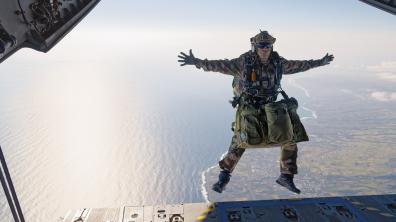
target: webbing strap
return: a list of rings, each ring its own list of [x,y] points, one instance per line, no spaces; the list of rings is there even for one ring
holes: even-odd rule
[[[281,59],[277,59],[274,63],[274,64],[276,68],[275,83],[278,90],[282,95],[284,99],[288,100],[289,98],[289,97],[286,93],[281,87],[281,81],[283,73],[283,66],[280,60]]]
[[[284,90],[280,88],[280,89],[279,93],[280,92],[286,101],[287,99],[288,101],[289,97]]]
[[[276,54],[277,55],[274,60],[272,60],[275,67],[275,90],[277,91],[275,95],[275,99],[279,92],[280,93],[281,93],[284,99],[288,100],[290,98],[289,97],[286,93],[281,87],[281,82],[283,74],[283,66],[281,60],[281,58]],[[253,64],[252,59],[250,56],[246,56],[245,59],[245,68],[244,77],[245,84],[244,82],[244,87],[248,86],[249,87],[250,76],[247,75],[251,74],[251,72],[253,68]],[[235,87],[235,78],[233,82],[233,87]],[[236,103],[235,97],[232,104]],[[233,105],[234,109],[236,105],[235,106]]]

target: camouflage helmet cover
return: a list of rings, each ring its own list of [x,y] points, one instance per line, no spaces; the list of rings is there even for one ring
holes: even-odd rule
[[[276,40],[277,39],[272,36],[266,31],[261,31],[260,29],[260,33],[251,38],[250,40],[252,44],[258,44],[262,43],[271,44],[275,43]]]

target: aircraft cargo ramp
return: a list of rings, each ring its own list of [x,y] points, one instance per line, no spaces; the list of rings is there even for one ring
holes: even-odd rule
[[[337,197],[310,198],[298,199],[268,200],[230,202],[219,202],[212,204],[201,203],[155,206],[127,206],[119,208],[105,209],[85,209],[69,211],[63,219],[63,222],[184,222],[200,221],[211,222],[263,222],[267,221],[272,222],[276,221],[293,222],[384,222],[396,222],[396,194],[384,195],[359,196]]]

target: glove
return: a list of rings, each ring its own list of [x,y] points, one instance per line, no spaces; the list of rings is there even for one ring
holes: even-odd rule
[[[194,56],[191,49],[189,51],[189,55],[186,54],[182,52],[181,51],[179,56],[178,54],[179,59],[180,57],[181,59],[177,61],[181,63],[180,65],[182,66],[187,65],[194,65],[196,64],[196,60],[197,60]]]
[[[333,55],[329,55],[328,52],[321,60],[321,65],[326,65],[330,64],[331,61],[333,61],[334,57]]]

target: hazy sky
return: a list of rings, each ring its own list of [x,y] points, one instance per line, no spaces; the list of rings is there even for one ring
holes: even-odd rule
[[[94,10],[71,32],[47,54],[35,52],[30,49],[22,49],[1,65],[0,70],[15,69],[17,64],[32,61],[50,66],[56,61],[83,62],[94,61],[97,70],[106,68],[115,72],[120,69],[133,70],[131,75],[142,69],[147,70],[147,63],[156,64],[149,69],[163,72],[166,70],[171,73],[191,71],[192,67],[180,69],[177,62],[177,54],[181,51],[186,51],[191,48],[197,57],[212,59],[233,58],[250,49],[249,38],[258,33],[259,29],[267,30],[278,39],[274,48],[284,57],[290,59],[319,59],[328,52],[334,54],[336,59],[329,67],[343,69],[350,68],[355,73],[384,63],[393,65],[396,60],[394,50],[396,46],[396,16],[370,6],[357,0],[336,0],[328,1],[298,0],[272,1],[244,0],[192,1],[172,0],[168,1],[102,0]],[[393,66],[389,68],[391,76],[396,75]]]
[[[394,16],[367,5],[357,0],[333,0],[329,1],[305,0],[296,1],[292,0],[278,1],[272,0],[261,1],[257,0],[220,0],[212,1],[208,0],[196,1],[184,1],[180,0],[160,1],[155,1],[151,0],[145,1],[126,0],[110,1],[103,0],[93,14],[91,19],[100,24],[104,23],[119,24],[128,23],[140,26],[164,26],[182,28],[203,28],[207,27],[219,29],[229,28],[233,29],[260,27],[269,29],[282,28],[295,30],[304,29],[368,29],[372,28],[379,29],[388,29],[395,26],[396,22]]]
[[[179,38],[188,32],[201,33],[217,31],[213,34],[225,35],[230,34],[227,38],[234,38],[236,32],[245,38],[254,34],[260,29],[267,30],[275,34],[279,32],[332,32],[336,31],[339,36],[344,32],[356,32],[382,35],[383,32],[395,32],[396,22],[395,16],[377,9],[357,0],[333,0],[329,1],[305,0],[286,0],[282,1],[268,0],[264,1],[254,0],[209,0],[193,1],[171,0],[167,1],[151,0],[144,1],[130,0],[102,0],[94,10],[77,26],[73,32],[79,32],[90,29],[101,31],[100,35],[113,35],[113,42],[121,37],[123,31],[138,30],[140,35],[148,31],[161,35],[171,32],[178,32]],[[189,39],[189,35],[184,39]],[[66,39],[71,37],[67,35]]]
[[[184,1],[180,0],[156,1],[116,0],[118,1],[102,0],[94,10],[57,46],[55,50],[70,41],[76,40],[82,44],[72,43],[76,47],[88,49],[86,45],[99,41],[104,48],[114,43],[133,44],[151,50],[164,45],[183,45],[196,49],[202,49],[206,56],[232,56],[249,47],[248,39],[259,31],[259,29],[267,30],[279,39],[276,46],[283,50],[290,48],[290,52],[295,52],[298,44],[308,48],[316,48],[329,51],[336,46],[348,44],[348,48],[362,50],[362,47],[382,49],[384,44],[389,49],[389,44],[396,45],[394,41],[396,22],[395,16],[370,6],[357,0],[334,0],[330,1],[302,0],[297,1],[293,0],[278,1],[272,0],[261,1],[257,0],[220,0]],[[212,47],[211,42],[215,42],[217,47]],[[206,52],[205,47],[213,50]],[[214,50],[220,54],[213,54]]]

